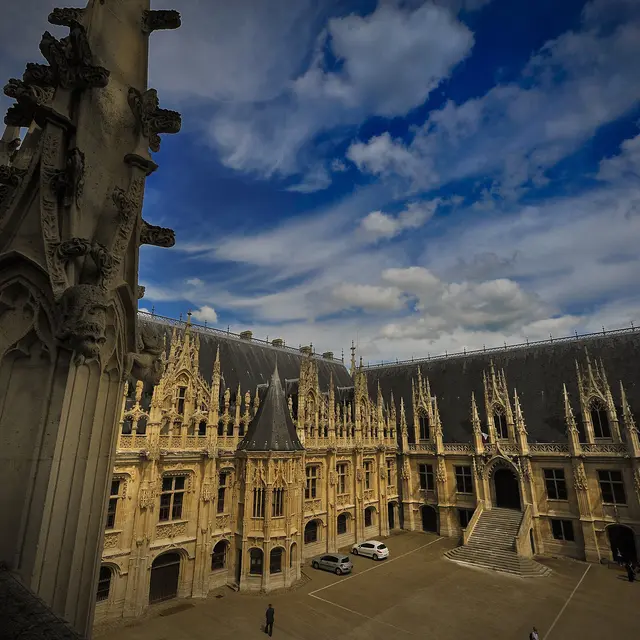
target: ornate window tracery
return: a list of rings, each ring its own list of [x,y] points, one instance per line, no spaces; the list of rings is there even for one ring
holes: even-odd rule
[[[595,438],[611,438],[611,431],[608,414],[606,407],[602,401],[598,399],[593,399],[589,405],[589,410]]]

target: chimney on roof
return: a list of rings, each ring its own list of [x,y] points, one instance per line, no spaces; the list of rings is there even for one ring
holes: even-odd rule
[[[284,340],[280,338],[275,338],[277,339],[273,339],[271,343],[273,347],[283,347],[284,345]]]
[[[301,346],[299,350],[302,354],[307,355],[311,355],[312,353],[312,347],[310,346]]]
[[[331,351],[326,351],[328,352],[324,352],[322,355],[323,358],[329,360],[333,360],[334,358],[334,353]]]
[[[240,339],[251,341],[252,339],[252,331],[248,330],[244,331],[239,334]]]

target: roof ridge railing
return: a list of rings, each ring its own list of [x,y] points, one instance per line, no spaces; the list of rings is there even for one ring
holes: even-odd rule
[[[203,325],[190,321],[190,326],[198,332],[211,334],[228,337],[244,342],[256,342],[273,349],[286,351],[294,353],[298,355],[306,355],[305,352],[285,344],[279,345],[275,345],[270,341],[252,336],[250,340],[242,337],[242,334],[233,333],[229,329],[225,330],[216,328],[207,325]],[[146,319],[166,325],[178,327],[184,329],[187,323],[185,320],[172,318],[150,312],[137,310],[138,315]],[[315,358],[326,361],[333,361],[344,364],[344,355],[340,358],[335,357],[330,359],[325,357],[320,353],[313,351],[310,355]]]
[[[578,334],[576,330],[573,335],[554,338],[552,335],[547,339],[535,341],[528,341],[511,345],[503,344],[505,345],[500,347],[493,347],[473,350],[451,353],[446,352],[442,354],[420,358],[413,358],[406,360],[400,360],[362,365],[364,369],[370,369],[386,367],[391,367],[409,364],[417,364],[454,358],[470,356],[487,353],[503,352],[527,348],[533,346],[556,343],[557,342],[567,342],[586,338],[589,339],[610,335],[617,335],[636,332],[637,328],[632,321],[629,327],[607,330],[603,326],[602,331],[582,334]]]

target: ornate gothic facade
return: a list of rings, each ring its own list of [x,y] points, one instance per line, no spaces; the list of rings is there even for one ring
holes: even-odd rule
[[[178,329],[165,326],[166,369],[158,385],[133,383],[125,393],[109,507],[96,614],[96,620],[140,615],[150,603],[173,597],[204,597],[213,589],[226,584],[242,591],[268,591],[292,585],[301,578],[301,567],[310,556],[344,547],[367,538],[388,536],[392,529],[426,530],[467,541],[483,512],[500,506],[523,512],[515,545],[520,556],[563,555],[595,562],[610,560],[615,548],[634,558],[640,535],[640,445],[632,407],[639,403],[638,364],[639,336],[633,332],[418,363],[365,368],[352,365],[351,373],[329,353],[316,357],[308,347],[297,351],[253,341],[248,333],[239,338],[191,326],[189,322]]]

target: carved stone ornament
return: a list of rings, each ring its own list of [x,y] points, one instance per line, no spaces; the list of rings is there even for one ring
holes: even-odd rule
[[[144,297],[145,291],[145,287],[141,285],[138,285],[137,290],[137,299],[141,299]]]
[[[381,467],[379,471],[379,475],[382,480],[384,480],[386,477],[386,471],[385,469]]]
[[[15,99],[17,103],[9,108],[4,119],[5,124],[9,126],[29,127],[34,119],[37,108],[48,105],[53,97],[54,89],[50,87],[44,87],[29,85],[19,79],[11,78],[3,88],[3,92],[9,97]]]
[[[363,479],[363,472],[361,468],[357,468],[356,473],[356,475],[357,481],[361,482]]]
[[[586,491],[588,487],[587,480],[583,467],[580,465],[574,469],[574,486],[577,491]]]
[[[69,206],[74,203],[77,205],[78,201],[82,194],[84,186],[84,162],[85,158],[84,153],[77,148],[72,148],[67,153],[66,164],[65,169],[58,172],[53,178],[53,187],[64,206]]]
[[[10,166],[4,165],[0,165],[0,212],[5,202],[20,185],[27,172],[27,169],[20,169]]]
[[[132,87],[128,91],[128,102],[137,121],[140,133],[149,139],[149,149],[155,152],[159,151],[161,141],[158,134],[163,133],[171,134],[179,132],[181,127],[181,115],[175,111],[160,108],[156,89],[149,89],[143,93]]]
[[[57,304],[57,326],[56,337],[66,347],[76,352],[76,363],[81,364],[86,360],[98,359],[102,347],[106,341],[106,311],[109,305],[106,290],[99,286],[86,284],[79,284],[67,288],[63,293]]]
[[[155,385],[159,384],[164,370],[164,365],[162,358],[164,351],[163,337],[158,328],[146,323],[140,323],[138,326],[138,342],[137,346],[138,352],[128,354],[129,365],[127,369],[134,378]]]
[[[443,457],[439,457],[435,476],[437,483],[444,483],[446,480],[446,468],[445,463]]]
[[[335,486],[335,485],[337,481],[337,475],[335,471],[331,471],[329,474],[329,482],[331,486]]]
[[[91,256],[95,266],[95,281],[101,288],[104,283],[111,275],[114,267],[113,258],[111,254],[104,245],[81,238],[75,237],[58,244],[56,251],[56,257],[62,264],[60,265],[63,269],[68,261],[82,257]]]
[[[168,248],[175,245],[175,234],[173,230],[169,228],[165,228],[158,226],[152,225],[142,219],[140,235],[140,244]]]
[[[181,25],[181,17],[179,12],[175,10],[144,10],[142,18],[142,33],[149,34],[154,31],[159,30],[178,29]]]
[[[70,28],[70,35],[58,41],[48,30],[43,34],[40,45],[40,51],[50,66],[28,62],[23,78],[27,84],[45,87],[59,87],[66,90],[94,88],[101,88],[107,86],[110,74],[107,69],[92,64],[92,55],[84,26],[77,21],[71,18],[69,13],[65,14],[59,13],[59,17],[64,15],[65,26]]]
[[[54,25],[71,27],[76,22],[80,22],[85,12],[85,10],[81,8],[54,8],[48,17],[48,22]]]

